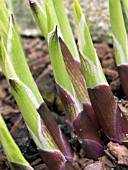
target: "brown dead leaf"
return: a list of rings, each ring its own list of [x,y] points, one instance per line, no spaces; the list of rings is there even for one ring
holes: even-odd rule
[[[113,158],[113,156],[116,160],[118,164],[127,165],[128,165],[128,150],[124,145],[120,145],[117,143],[109,142],[108,147],[109,147],[108,152],[105,153],[109,156],[111,155],[112,157],[110,158]],[[109,154],[106,153],[110,152],[109,153]]]
[[[93,163],[85,167],[84,170],[106,170],[106,169],[103,163],[99,161],[94,163]]]

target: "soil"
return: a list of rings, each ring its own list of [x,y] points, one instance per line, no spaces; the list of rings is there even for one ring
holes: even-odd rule
[[[41,93],[57,122],[60,126],[62,130],[68,138],[71,144],[72,148],[76,151],[79,156],[78,164],[74,165],[76,169],[83,170],[114,170],[112,169],[120,170],[124,170],[128,169],[128,150],[123,144],[122,146],[118,144],[110,142],[107,147],[105,152],[107,154],[99,159],[99,161],[95,161],[90,159],[85,158],[85,154],[83,150],[80,145],[76,136],[71,134],[70,130],[65,120],[65,115],[62,108],[61,102],[58,96],[53,75],[52,68],[51,66],[46,42],[41,38],[27,38],[23,37],[23,44],[28,61],[29,66],[33,76]],[[31,165],[36,170],[49,170],[39,154],[37,149],[28,131],[17,106],[12,94],[9,86],[1,70],[0,71],[0,112],[3,116],[10,131],[13,137],[20,148],[24,156]],[[95,47],[106,77],[115,97],[115,99],[121,103],[120,106],[123,112],[127,116],[128,101],[126,99],[123,92],[115,63],[114,56],[113,48],[105,44],[100,44],[94,43]],[[1,145],[0,146],[0,170],[9,170],[8,162],[5,155]]]

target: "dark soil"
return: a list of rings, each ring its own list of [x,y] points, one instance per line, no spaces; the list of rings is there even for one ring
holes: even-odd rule
[[[28,60],[29,65],[34,78],[42,95],[56,120],[59,125],[68,138],[74,150],[78,153],[79,157],[78,164],[80,165],[74,165],[80,170],[110,170],[114,169],[119,170],[124,170],[128,169],[128,149],[124,146],[119,145],[111,142],[108,144],[108,148],[106,148],[106,155],[99,159],[99,161],[94,161],[90,159],[85,158],[85,154],[78,141],[76,136],[70,133],[70,130],[67,125],[65,121],[65,115],[63,111],[62,106],[55,87],[55,83],[48,53],[46,42],[42,39],[38,38],[34,39],[30,38],[23,38],[23,43]],[[12,135],[28,162],[32,165],[35,170],[48,170],[48,169],[39,154],[37,148],[28,132],[28,131],[17,106],[14,99],[9,86],[1,70],[0,71],[0,110]],[[115,63],[114,56],[112,48],[105,44],[95,44],[96,49],[105,74],[109,84],[117,101],[121,100],[120,101],[120,106],[123,113],[127,116],[128,103],[125,97],[121,86],[120,81]],[[8,163],[0,144],[0,170],[9,170]]]

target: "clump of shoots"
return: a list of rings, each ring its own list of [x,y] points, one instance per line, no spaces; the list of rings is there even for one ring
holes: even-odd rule
[[[1,0],[1,9],[2,9],[0,21],[3,29],[1,29],[1,52],[0,63],[4,73],[12,89],[15,98],[24,119],[29,131],[33,138],[42,156],[44,161],[46,162],[48,167],[58,170],[65,167],[68,159],[74,161],[74,154],[68,142],[57,125],[45,103],[41,96],[33,79],[29,69],[27,65],[26,61],[18,35],[16,31],[15,26],[14,20],[12,14],[9,16],[5,5],[3,1]],[[2,18],[6,14],[9,18],[7,26],[6,20],[2,20]],[[52,126],[49,126],[51,123],[52,122]],[[54,163],[55,164],[54,168],[53,167]],[[16,52],[19,51],[19,53]]]
[[[79,4],[78,0],[74,0],[74,7],[75,13],[78,44],[78,52],[75,42],[64,7],[62,0],[41,1],[33,0],[29,0],[32,11],[39,27],[48,44],[48,48],[57,88],[66,114],[67,121],[71,129],[77,136],[84,150],[87,157],[95,160],[104,155],[104,143],[99,132],[103,132],[106,136],[107,139],[120,143],[124,142],[128,132],[128,122],[121,112],[118,105],[115,100],[104,74],[93,44],[86,21]],[[49,169],[58,170],[70,170],[75,169],[72,165],[76,160],[77,158],[70,146],[68,141],[63,134],[53,118],[48,108],[40,94],[27,65],[24,53],[17,33],[15,27],[14,19],[12,14],[9,15],[3,0],[0,0],[0,19],[1,49],[0,64],[7,79],[10,85],[15,98],[26,124],[29,131],[32,136],[43,159],[46,163]],[[116,60],[125,94],[128,97],[127,81],[125,81],[128,75],[127,42],[127,36],[121,11],[120,1],[114,0],[109,0],[110,8],[110,16],[113,35],[114,47],[116,54]]]

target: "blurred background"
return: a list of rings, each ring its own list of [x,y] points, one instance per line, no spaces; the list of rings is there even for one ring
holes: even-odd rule
[[[93,41],[96,42],[105,42],[110,44],[111,43],[111,39],[110,35],[111,35],[109,19],[109,15],[108,0],[79,0],[81,6],[84,13],[86,17],[87,22],[89,26]],[[22,35],[31,36],[35,36],[42,35],[37,27],[33,17],[30,9],[28,0],[12,0],[12,5],[14,10],[15,16],[17,20],[19,27],[20,32]],[[65,5],[67,14],[69,17],[70,22],[74,33],[75,31],[75,22],[73,4],[73,0],[63,0]],[[6,0],[7,4],[11,7],[10,0]],[[41,1],[43,0],[38,0]]]

